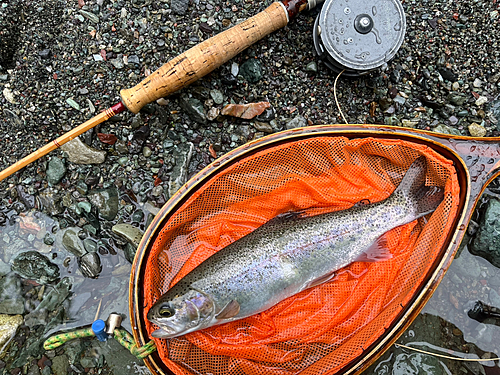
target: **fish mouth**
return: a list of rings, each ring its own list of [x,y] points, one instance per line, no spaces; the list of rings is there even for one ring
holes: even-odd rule
[[[176,336],[179,335],[179,332],[169,327],[162,327],[156,330],[151,333],[151,336],[155,338],[171,338]]]

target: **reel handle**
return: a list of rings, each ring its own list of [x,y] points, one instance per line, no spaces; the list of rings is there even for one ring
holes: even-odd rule
[[[281,2],[274,2],[265,10],[235,26],[204,41],[166,63],[161,67],[134,87],[120,91],[122,101],[131,112],[136,113],[145,105],[170,94],[186,86],[207,74],[232,58],[240,52],[265,36],[287,25],[288,21],[288,15],[287,10]]]

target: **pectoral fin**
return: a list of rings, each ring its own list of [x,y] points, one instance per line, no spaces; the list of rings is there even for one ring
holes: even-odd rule
[[[238,302],[234,300],[231,300],[231,301],[227,303],[225,307],[214,317],[217,319],[227,319],[231,318],[235,316],[239,313],[240,309],[240,306]]]

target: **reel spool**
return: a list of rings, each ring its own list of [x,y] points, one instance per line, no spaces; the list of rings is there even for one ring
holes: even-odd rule
[[[403,8],[399,0],[377,0],[373,2],[345,0],[326,0],[320,13],[315,20],[313,35],[314,44],[316,51],[325,64],[337,74],[344,70],[343,75],[353,77],[364,75],[380,67],[394,57],[403,42],[406,29],[406,21]]]

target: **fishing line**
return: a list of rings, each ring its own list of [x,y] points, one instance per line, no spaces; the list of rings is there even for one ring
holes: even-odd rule
[[[485,359],[477,358],[466,358],[454,357],[430,352],[412,347],[397,343],[394,344],[394,345],[418,352],[434,356],[453,360],[462,361],[483,362],[500,360],[500,358],[496,357],[496,358]]]
[[[345,70],[345,69],[338,74],[334,82],[334,96],[336,103],[338,109],[345,123],[345,124],[349,125],[341,109],[337,96],[337,89],[336,91],[337,82],[339,78]]]

